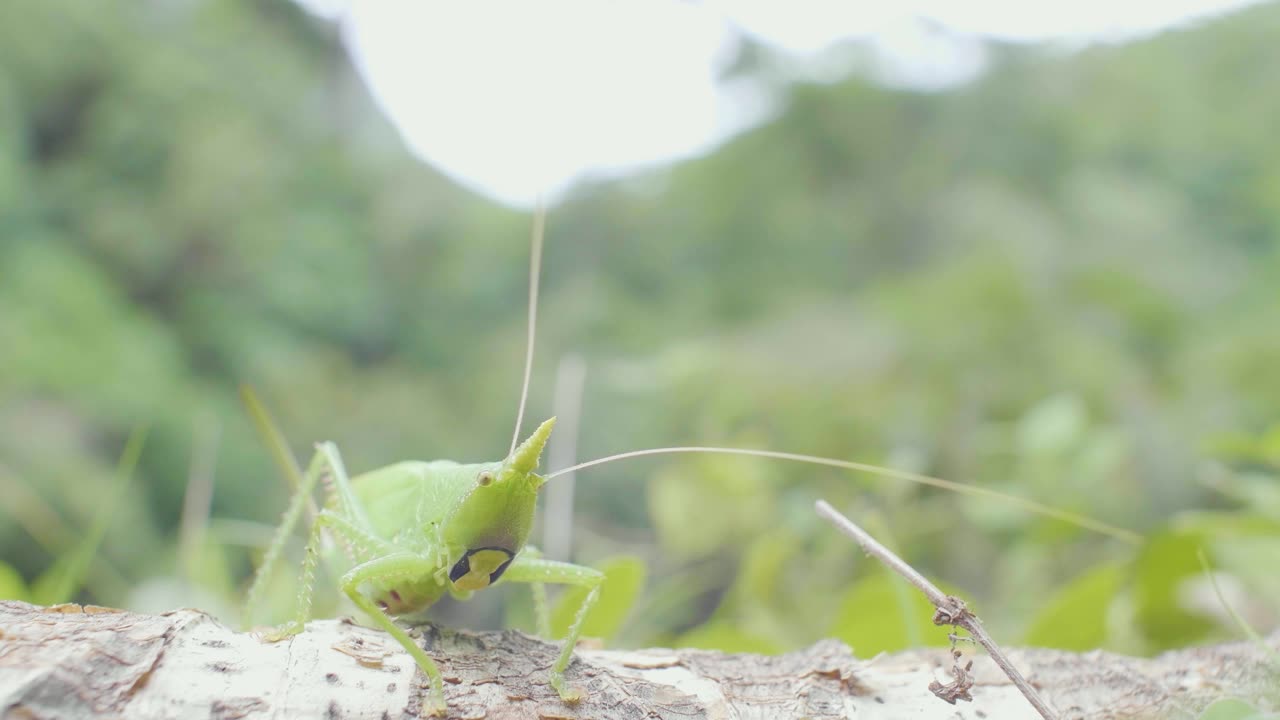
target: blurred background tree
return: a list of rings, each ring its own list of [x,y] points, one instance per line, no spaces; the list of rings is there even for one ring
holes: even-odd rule
[[[1238,635],[1195,556],[1203,548],[1231,605],[1260,631],[1280,619],[1275,563],[1280,554],[1280,147],[1273,141],[1280,104],[1271,73],[1280,6],[1268,5],[1150,39],[1062,54],[1032,46],[992,45],[993,67],[975,83],[936,93],[889,89],[857,75],[832,84],[784,83],[778,116],[703,157],[622,180],[581,183],[551,213],[532,415],[549,416],[557,359],[578,352],[587,364],[579,453],[583,458],[663,444],[730,444],[862,460],[989,486],[1136,530],[1146,539],[1135,547],[1003,506],[833,470],[717,457],[634,460],[582,473],[573,518],[580,562],[612,561],[640,594],[631,611],[598,623],[617,642],[781,651],[833,634],[863,653],[946,640],[921,622],[911,597],[811,515],[817,496],[849,511],[928,574],[973,598],[997,633],[1035,643],[1141,652]],[[76,599],[148,611],[193,604],[230,619],[254,560],[286,502],[286,491],[235,396],[249,382],[264,394],[301,457],[316,439],[335,439],[355,473],[405,458],[493,459],[504,453],[515,409],[523,342],[529,218],[466,191],[412,158],[366,96],[330,26],[286,2],[153,3],[10,0],[0,12],[0,595],[21,597],[89,532],[132,428],[149,426],[149,439]],[[495,592],[441,614],[477,628],[526,617],[523,593]],[[281,576],[272,614],[289,605],[291,578]]]

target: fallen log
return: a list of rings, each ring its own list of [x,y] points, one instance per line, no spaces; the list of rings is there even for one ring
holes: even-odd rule
[[[270,644],[231,629],[196,609],[149,615],[92,606],[64,605],[45,608],[19,602],[0,602],[0,717],[49,720],[97,718],[367,718],[374,720],[413,718],[423,714],[424,676],[390,636],[344,619],[315,621],[290,641]],[[974,655],[972,705],[949,706],[929,692],[929,683],[946,679],[954,660],[948,650],[923,650],[859,659],[842,643],[828,639],[801,651],[772,656],[669,649],[613,650],[580,648],[566,676],[588,693],[581,703],[567,704],[545,683],[557,646],[515,631],[475,633],[422,625],[416,632],[445,675],[450,718],[647,718],[651,719],[776,718],[1037,718],[1024,698],[986,656]],[[1180,650],[1147,660],[1097,651],[1085,653],[1030,649],[1011,650],[1009,656],[1063,718],[1192,717],[1217,698],[1236,697],[1273,712],[1280,706],[1280,680],[1273,659],[1280,650],[1280,632],[1266,640],[1270,653],[1258,643],[1236,643]]]

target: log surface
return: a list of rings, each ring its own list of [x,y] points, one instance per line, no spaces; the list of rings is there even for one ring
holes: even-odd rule
[[[68,605],[45,608],[18,602],[0,602],[0,717],[51,720],[94,718],[303,718],[395,720],[422,716],[425,678],[398,644],[384,633],[342,620],[317,620],[290,641],[268,644],[249,633],[235,632],[198,610],[180,610],[156,616],[90,606]],[[765,656],[692,650],[579,650],[566,678],[589,693],[581,703],[566,705],[546,683],[558,647],[515,631],[480,633],[441,630],[424,624],[419,640],[438,662],[445,677],[450,718],[607,718],[664,720],[798,718],[875,720],[885,718],[1032,718],[1036,713],[986,657],[975,657],[974,703],[949,706],[926,689],[932,680],[948,681],[951,659],[947,651],[917,651],[858,660],[844,644],[830,640],[785,655]],[[1094,651],[1082,654],[1047,650],[1012,650],[1010,657],[1064,718],[1191,717],[1217,698],[1236,697],[1273,712],[1280,707],[1280,675],[1266,651],[1253,642],[1175,651],[1150,660]],[[1280,652],[1279,632],[1267,641],[1273,653]]]

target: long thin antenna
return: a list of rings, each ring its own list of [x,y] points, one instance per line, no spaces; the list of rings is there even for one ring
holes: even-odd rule
[[[526,354],[521,392],[516,421],[508,456],[512,454],[519,443],[521,428],[526,406],[531,377],[536,331],[538,288],[540,274],[542,249],[545,225],[546,209],[540,197],[536,203],[531,242],[531,256],[529,282]]]
[[[1053,508],[1031,500],[998,492],[987,488],[959,483],[929,476],[874,465],[801,454],[763,450],[715,447],[679,446],[630,451],[585,462],[555,471],[546,476],[547,480],[583,469],[623,459],[654,455],[684,453],[699,453],[720,454],[778,459],[819,465],[880,475],[969,495],[996,499],[1013,504],[1035,514],[1059,520],[1133,544],[1141,543],[1142,537],[1138,534],[1074,513]]]

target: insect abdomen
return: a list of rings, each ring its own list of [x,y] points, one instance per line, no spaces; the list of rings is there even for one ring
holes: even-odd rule
[[[380,586],[373,588],[370,597],[386,612],[393,615],[402,615],[411,614],[426,609],[440,598],[444,591],[444,587],[435,581],[432,576],[420,581],[397,581],[394,586],[384,587]]]

